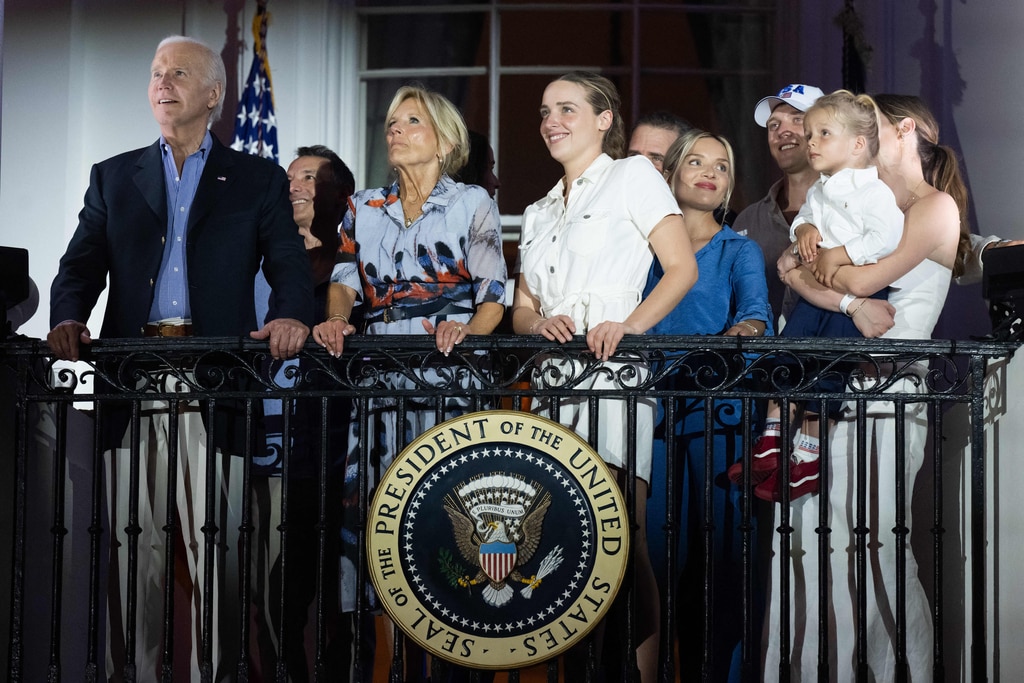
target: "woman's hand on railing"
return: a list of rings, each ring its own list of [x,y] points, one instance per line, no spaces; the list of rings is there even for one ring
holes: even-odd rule
[[[333,357],[340,357],[343,351],[345,337],[354,334],[356,330],[355,326],[349,323],[346,317],[337,316],[315,326],[313,330],[313,339]]]
[[[601,361],[607,361],[615,352],[619,343],[625,334],[642,334],[641,330],[635,329],[625,323],[605,321],[590,329],[587,335],[587,342],[589,350]]]
[[[435,341],[437,348],[443,355],[448,356],[456,345],[465,339],[466,335],[470,333],[468,323],[446,320],[438,322],[436,329],[429,319],[423,319],[422,325],[427,334],[435,336]]]
[[[893,305],[887,301],[879,299],[863,299],[861,304],[852,304],[854,311],[852,319],[857,328],[865,338],[874,338],[879,337],[894,326],[894,317],[896,310]]]
[[[531,334],[539,334],[549,340],[564,343],[571,341],[576,331],[575,325],[571,317],[564,315],[557,315],[549,318],[541,318],[531,325],[529,332]]]

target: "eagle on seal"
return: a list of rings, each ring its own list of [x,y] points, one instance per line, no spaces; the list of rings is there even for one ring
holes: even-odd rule
[[[518,571],[518,567],[530,561],[539,545],[544,518],[550,506],[550,494],[545,492],[528,510],[522,518],[490,513],[477,517],[476,523],[449,499],[444,506],[451,522],[457,547],[465,561],[480,568],[474,576],[466,575],[458,578],[458,584],[466,588],[486,582],[482,592],[483,601],[492,606],[502,607],[512,599],[514,592],[509,582],[528,584],[522,593],[528,598],[543,579],[536,575],[526,578]]]

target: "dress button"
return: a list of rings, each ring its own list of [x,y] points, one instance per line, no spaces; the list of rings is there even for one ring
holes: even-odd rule
[[[580,186],[583,184],[583,180],[582,179],[578,179],[576,182],[577,185]]]
[[[589,219],[591,216],[590,214],[586,214],[582,217],[585,219]]]
[[[549,272],[553,274],[554,272],[554,267],[549,267]]]
[[[555,242],[557,238],[558,237],[553,235],[552,238],[552,242]]]

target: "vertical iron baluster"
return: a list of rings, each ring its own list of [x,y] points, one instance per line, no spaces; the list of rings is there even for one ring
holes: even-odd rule
[[[367,578],[366,555],[365,551],[367,510],[368,506],[370,462],[369,454],[371,441],[369,411],[370,399],[366,396],[359,396],[357,403],[356,418],[359,422],[359,440],[357,451],[358,464],[357,499],[357,555],[355,559],[356,575],[356,588],[353,636],[355,645],[353,661],[355,681],[364,681],[363,663],[360,651],[365,637],[363,633],[364,623],[364,616],[371,614],[363,587]],[[392,667],[392,682],[395,676],[396,668],[393,662]]]
[[[325,594],[328,565],[337,573],[339,564],[337,556],[327,557],[328,548],[335,547],[328,543],[328,533],[334,533],[336,542],[340,542],[339,536],[340,530],[330,523],[327,511],[329,495],[340,495],[340,491],[329,491],[333,479],[330,466],[328,435],[330,424],[330,397],[320,396],[318,454],[319,458],[317,544],[316,593],[315,616],[315,639],[313,677],[314,681],[326,681],[326,660],[327,624],[325,623],[328,607]],[[340,612],[340,604],[334,604],[329,608],[336,612]],[[358,653],[360,648],[356,647],[353,652]]]
[[[741,513],[740,528],[742,536],[742,595],[741,599],[742,613],[742,639],[741,646],[742,660],[741,679],[745,681],[754,680],[760,672],[761,637],[759,632],[755,632],[754,625],[754,554],[757,549],[754,543],[754,526],[752,498],[752,489],[750,485],[751,461],[750,455],[753,425],[753,402],[748,396],[741,400],[741,450],[739,455],[743,460],[743,479],[741,485]]]
[[[65,525],[65,495],[66,451],[67,439],[58,442],[52,454],[51,485],[51,575],[50,601],[51,605],[48,680],[52,682],[59,681],[61,677],[61,620],[63,596],[63,568],[64,542],[67,532]],[[56,427],[57,433],[67,433],[67,403],[62,402],[57,405]]]
[[[908,491],[906,465],[907,460],[906,447],[906,402],[902,399],[896,399],[893,403],[895,422],[896,448],[894,468],[896,501],[894,526],[896,570],[895,584],[896,600],[896,641],[894,645],[896,682],[903,683],[908,679],[906,648],[907,642],[907,617],[906,610],[907,588],[906,556],[909,530],[906,524],[907,511],[912,491]],[[883,520],[879,520],[879,527],[875,533],[881,536]],[[877,468],[879,475],[884,464],[880,461]]]
[[[294,398],[288,396],[281,399],[282,421],[282,469],[280,486],[281,492],[281,501],[280,524],[277,530],[280,534],[280,543],[277,561],[280,565],[280,585],[278,611],[278,647],[276,665],[276,683],[288,683],[288,668],[286,658],[288,636],[287,589],[289,574],[287,547],[289,540],[289,495],[291,460],[291,416]]]
[[[636,486],[637,468],[636,458],[637,452],[636,442],[637,434],[637,399],[635,394],[631,394],[626,397],[627,417],[627,433],[633,437],[626,437],[626,485],[625,498],[629,517],[631,536],[630,552],[633,556],[629,562],[634,568],[632,572],[633,576],[627,601],[627,609],[629,625],[627,629],[627,642],[629,650],[627,657],[627,673],[626,680],[640,681],[636,650],[640,643],[636,614],[639,597],[636,566],[636,538],[640,531],[636,512],[638,505]],[[598,403],[595,399],[591,404],[592,427],[591,434],[595,439],[601,425],[598,421]]]
[[[941,445],[943,441],[943,415],[942,406],[933,402],[930,407],[932,430],[933,496],[933,525],[931,530],[933,537],[933,583],[934,587],[933,604],[933,679],[937,682],[946,681],[943,648],[944,628],[943,624],[944,610],[943,556],[944,542],[943,503],[943,470]]]
[[[125,663],[124,678],[127,683],[133,683],[137,680],[136,659],[136,631],[138,623],[138,540],[142,529],[139,525],[140,429],[140,401],[134,400],[131,409],[129,463],[129,496],[127,525],[125,529],[128,548],[125,632]],[[173,648],[173,640],[168,621],[169,616],[166,605],[173,602],[173,581],[165,581],[170,570],[165,564],[164,609],[164,627],[165,631],[164,646],[164,663],[163,680],[168,681],[168,662],[174,660],[167,655]],[[111,454],[114,469],[122,465],[113,461],[116,456],[116,451]],[[169,476],[169,482],[174,481],[174,476]]]
[[[91,683],[100,679],[100,662],[105,663],[105,657],[99,651],[100,641],[100,616],[106,613],[105,607],[108,603],[102,598],[105,594],[100,585],[101,563],[107,560],[101,553],[104,524],[103,488],[104,484],[102,439],[104,420],[103,401],[94,401],[92,405],[94,413],[93,430],[91,487],[89,539],[89,581],[86,680]],[[65,434],[58,432],[57,439],[67,438]]]
[[[987,660],[989,653],[987,646],[986,583],[986,554],[987,550],[986,525],[985,457],[984,408],[985,358],[976,354],[970,360],[972,389],[970,405],[970,418],[972,427],[971,450],[971,498],[970,502],[971,554],[971,670],[973,683],[983,683],[987,681]]]
[[[871,530],[867,526],[868,503],[866,401],[861,397],[857,402],[856,429],[855,498],[855,573],[856,599],[856,680],[860,683],[867,683],[868,676],[866,618],[867,612],[867,537]]]
[[[819,622],[817,676],[819,683],[828,683],[831,677],[830,666],[830,645],[831,639],[828,627],[831,602],[827,587],[831,585],[831,539],[830,516],[831,501],[829,485],[830,479],[830,423],[827,418],[829,406],[828,400],[824,400],[819,411],[819,466],[818,525],[815,530],[818,538],[818,579],[819,587],[818,618]]]
[[[202,581],[203,585],[202,602],[202,626],[200,672],[202,683],[213,683],[213,644],[215,637],[213,630],[215,603],[214,597],[215,563],[217,548],[217,499],[220,492],[217,483],[218,460],[214,435],[216,431],[215,412],[216,398],[210,398],[207,404],[206,459],[205,521],[202,528],[205,553]]]
[[[161,680],[165,683],[170,683],[173,679],[174,625],[175,543],[179,531],[176,498],[177,485],[178,441],[180,410],[179,398],[169,397],[167,403],[168,416],[167,499],[167,515],[165,519],[164,533],[166,553],[164,571],[164,652],[161,670]],[[134,450],[139,444],[140,433],[133,432],[132,442]],[[136,488],[135,503],[131,505],[132,510],[138,511],[138,492]],[[131,476],[133,488],[139,485],[137,473]],[[150,453],[147,447],[147,456],[152,463],[155,453]],[[133,457],[133,463],[139,463],[138,457]],[[134,620],[130,620],[129,623],[134,630]],[[134,576],[135,572],[129,570],[130,575]],[[130,659],[134,663],[134,654]],[[136,594],[133,587],[132,595]],[[133,422],[133,428],[138,427]]]
[[[715,431],[712,399],[706,396],[701,400],[704,413],[704,433],[703,437],[704,451],[704,480],[702,488],[703,508],[702,512],[703,558],[704,569],[703,576],[703,621],[702,628],[704,649],[701,669],[703,681],[711,681],[714,677],[713,645],[714,639],[714,546],[715,542],[714,495],[714,443]]]
[[[665,574],[666,578],[665,595],[661,601],[665,614],[662,619],[663,632],[660,639],[662,656],[661,679],[663,683],[671,683],[675,678],[676,665],[675,656],[676,612],[677,591],[676,582],[680,532],[677,508],[674,503],[675,492],[679,486],[679,468],[675,454],[677,449],[675,434],[677,399],[671,395],[661,399],[664,407],[666,478],[664,485],[666,505],[664,529],[665,549]]]
[[[250,652],[249,645],[250,631],[249,606],[252,600],[252,537],[255,529],[252,519],[252,462],[255,452],[255,443],[256,429],[254,413],[254,401],[248,398],[245,402],[245,429],[244,454],[242,466],[242,494],[240,523],[238,531],[240,560],[239,575],[239,605],[240,613],[237,617],[239,625],[239,656],[236,669],[237,676],[240,683],[246,683],[249,679],[249,664]]]
[[[779,514],[779,525],[775,530],[780,534],[778,563],[780,594],[779,606],[780,628],[779,679],[781,683],[788,683],[791,678],[791,593],[790,578],[791,546],[793,530],[791,523],[791,510],[789,504],[790,459],[792,447],[792,438],[788,416],[791,409],[790,397],[783,395],[780,399],[780,475],[779,479],[782,490],[782,501],[776,508]]]

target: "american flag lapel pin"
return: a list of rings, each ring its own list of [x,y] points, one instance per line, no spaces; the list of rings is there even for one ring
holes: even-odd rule
[[[217,179],[219,181],[226,181],[226,177],[224,176],[218,176]]]

